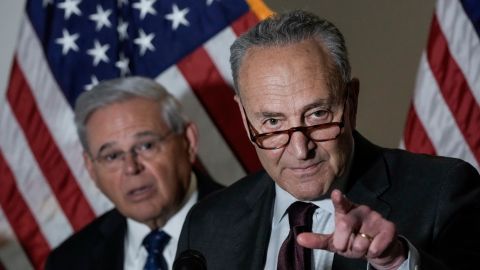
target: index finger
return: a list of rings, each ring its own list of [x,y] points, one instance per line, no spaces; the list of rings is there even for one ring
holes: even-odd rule
[[[335,213],[346,214],[355,207],[355,204],[350,201],[342,192],[336,189],[334,190],[333,190],[331,194],[331,198],[335,211]]]

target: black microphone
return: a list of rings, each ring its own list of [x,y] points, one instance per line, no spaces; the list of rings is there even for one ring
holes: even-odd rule
[[[206,261],[204,257],[199,251],[191,249],[190,249],[183,251],[175,260],[173,264],[173,270],[207,270]]]

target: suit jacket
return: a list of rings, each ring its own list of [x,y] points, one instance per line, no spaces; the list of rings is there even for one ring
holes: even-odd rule
[[[414,154],[401,150],[385,149],[372,144],[355,131],[355,152],[351,171],[346,190],[347,197],[355,203],[367,205],[389,220],[395,223],[398,233],[406,238],[420,251],[420,269],[472,269],[480,255],[480,177],[475,169],[464,161],[456,159]],[[205,256],[209,270],[224,269],[264,269],[270,234],[275,194],[274,182],[265,171],[245,178],[193,207],[186,219],[180,238],[177,254],[186,249],[194,249],[199,251]],[[332,269],[366,269],[367,261],[359,259],[355,260],[335,255]]]
[[[47,260],[45,269],[50,270],[81,270],[92,269],[105,270],[110,269],[123,270],[124,258],[124,241],[127,230],[127,225],[126,218],[115,209],[112,209],[96,219],[84,228],[70,237],[58,247],[51,252]],[[199,199],[203,199],[207,195],[224,187],[205,176],[196,172],[198,186]]]

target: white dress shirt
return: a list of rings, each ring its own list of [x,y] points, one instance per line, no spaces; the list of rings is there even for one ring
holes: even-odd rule
[[[265,269],[272,270],[277,269],[277,264],[278,254],[282,244],[289,234],[290,229],[287,208],[294,202],[298,200],[275,183],[276,197],[275,198],[271,232],[268,248]],[[326,234],[331,234],[334,230],[334,209],[333,204],[330,198],[311,202],[318,206],[314,213],[312,223],[312,231],[317,233]],[[334,253],[327,251],[318,249],[314,249],[312,253],[313,255],[312,269],[323,270],[329,270],[332,268]],[[417,265],[418,253],[416,249],[407,241],[409,248],[409,252],[407,260],[400,266],[399,270],[415,270]],[[369,264],[365,269],[371,269]]]
[[[187,214],[193,205],[198,201],[197,180],[195,175],[192,171],[191,178],[191,182],[190,187],[184,200],[184,203],[181,209],[167,221],[164,227],[158,229],[164,231],[171,237],[164,249],[163,254],[169,269],[172,269],[174,259],[176,254],[178,242],[182,227]],[[125,250],[124,265],[124,270],[139,270],[143,269],[148,254],[142,243],[143,239],[151,230],[148,226],[127,217],[127,233],[125,237],[125,241],[124,250]]]

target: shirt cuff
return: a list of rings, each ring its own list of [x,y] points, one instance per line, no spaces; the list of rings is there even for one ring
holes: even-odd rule
[[[398,269],[399,270],[415,270],[419,269],[418,262],[419,264],[419,253],[417,249],[404,237],[402,236],[398,236],[407,244],[408,252],[407,259],[402,263]],[[375,269],[369,264],[371,263],[367,263],[367,270],[371,270]]]

